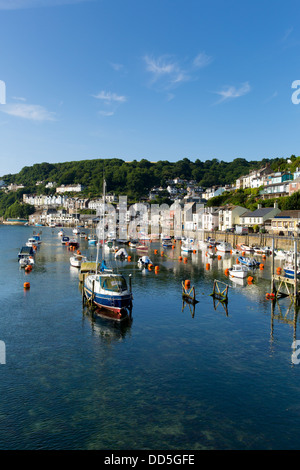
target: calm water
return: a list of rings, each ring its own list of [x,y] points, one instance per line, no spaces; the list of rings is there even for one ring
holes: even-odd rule
[[[136,265],[137,255],[132,251],[133,262],[118,263],[126,277],[132,272],[134,297],[133,320],[121,326],[104,319],[93,320],[89,312],[83,310],[77,270],[69,265],[70,252],[62,246],[56,231],[42,226],[42,245],[36,256],[36,266],[28,276],[18,267],[17,256],[19,249],[33,233],[33,227],[0,227],[2,253],[0,339],[6,343],[6,365],[0,365],[0,449],[101,449],[120,450],[147,449],[151,450],[172,449],[295,449],[299,447],[300,427],[300,365],[293,365],[291,345],[295,334],[294,311],[288,311],[289,299],[282,299],[272,315],[270,301],[265,300],[265,294],[270,291],[270,260],[266,260],[266,270],[257,272],[254,285],[236,285],[225,277],[224,271],[236,257],[226,256],[222,261],[212,260],[210,272],[205,270],[205,254],[190,255],[187,264],[177,262],[179,251],[168,250],[168,259],[152,253],[157,244],[151,244],[150,258],[161,267],[159,274],[139,270]],[[211,296],[214,278],[230,283],[228,313],[220,304],[214,306]],[[182,310],[181,279],[189,279],[196,289],[198,301],[194,314],[188,305]],[[95,249],[81,239],[81,252],[95,257]],[[25,280],[31,283],[30,291],[22,290]]]

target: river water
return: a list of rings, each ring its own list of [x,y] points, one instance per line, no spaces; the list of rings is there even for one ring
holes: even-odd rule
[[[43,242],[36,255],[36,265],[29,275],[18,267],[17,256],[20,248],[33,233],[33,227],[16,227],[0,226],[2,269],[0,281],[0,340],[5,343],[5,364],[0,364],[0,449],[100,449],[121,450],[280,449],[297,449],[299,445],[300,415],[300,364],[292,360],[292,343],[297,337],[298,320],[288,298],[280,300],[273,310],[265,295],[270,289],[270,258],[265,261],[265,270],[255,272],[253,285],[234,283],[225,276],[224,270],[235,261],[236,256],[227,255],[220,260],[210,260],[210,269],[206,271],[206,252],[188,255],[188,263],[179,262],[180,248],[165,250],[165,257],[160,256],[161,248],[158,243],[151,243],[149,254],[154,264],[160,267],[158,274],[138,269],[136,252],[128,249],[132,262],[118,262],[118,267],[127,278],[131,273],[134,298],[132,320],[119,325],[109,320],[94,317],[83,307],[77,269],[69,266],[70,252],[62,245],[55,229],[40,226]],[[214,278],[229,284],[228,310],[211,297]],[[198,303],[195,308],[182,303],[181,282],[188,278],[195,287]],[[95,249],[81,239],[80,251],[95,260]],[[30,290],[24,291],[23,282],[30,282]],[[113,255],[109,255],[106,262],[114,264]]]

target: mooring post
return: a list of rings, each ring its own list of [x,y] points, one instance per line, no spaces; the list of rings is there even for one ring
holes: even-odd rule
[[[295,239],[294,244],[294,261],[295,265],[294,270],[294,296],[295,304],[297,301],[298,294],[297,289],[297,273],[298,269],[297,264],[297,242]]]
[[[272,243],[272,260],[271,277],[271,292],[273,295],[274,291],[274,236],[273,234]]]
[[[82,291],[82,304],[84,307],[85,301],[85,293],[84,288],[85,274],[83,274],[83,278]]]

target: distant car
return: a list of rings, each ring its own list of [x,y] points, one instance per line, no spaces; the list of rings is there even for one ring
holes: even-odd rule
[[[228,228],[224,231],[227,233],[233,233],[234,232],[234,228]]]

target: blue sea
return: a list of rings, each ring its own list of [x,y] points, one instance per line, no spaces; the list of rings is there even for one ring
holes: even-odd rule
[[[292,357],[292,342],[297,339],[299,319],[288,297],[273,305],[265,296],[270,290],[270,258],[264,261],[265,269],[254,272],[252,284],[233,282],[223,272],[235,262],[236,254],[208,261],[204,251],[189,255],[187,264],[179,261],[180,247],[178,242],[175,250],[166,249],[162,258],[160,243],[150,243],[149,257],[160,268],[158,273],[137,268],[137,252],[128,248],[132,261],[117,262],[116,266],[127,278],[132,273],[133,305],[132,317],[121,324],[95,316],[83,305],[77,270],[69,265],[71,253],[61,243],[57,230],[46,227],[11,227],[1,225],[0,230],[2,265],[0,284],[0,339],[5,345],[5,364],[0,364],[0,449],[196,450],[209,449],[298,449],[300,433],[300,366]],[[18,266],[17,253],[34,231],[41,233],[42,243],[36,254],[36,265],[28,275]],[[198,303],[195,308],[182,302],[182,281],[187,279],[195,286]],[[215,278],[229,285],[228,304],[224,305],[211,297]],[[80,239],[80,251],[94,261],[97,252],[84,239]],[[107,264],[115,265],[114,254],[107,254]],[[30,290],[23,290],[24,282],[30,282]]]

